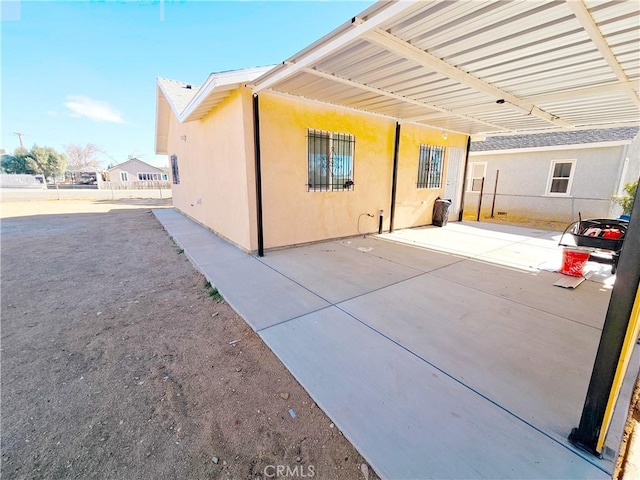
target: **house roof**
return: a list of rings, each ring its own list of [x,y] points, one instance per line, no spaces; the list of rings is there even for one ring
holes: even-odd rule
[[[129,160],[125,161],[114,166],[108,169],[107,168],[107,172],[117,169],[122,169],[128,164],[135,163],[139,163],[143,164],[147,168],[149,168],[149,172],[152,173],[156,171],[162,173],[163,169],[152,165],[139,159],[135,158],[130,158]]]
[[[532,148],[550,147],[568,145],[598,144],[612,142],[631,142],[638,134],[640,127],[621,127],[621,128],[578,130],[568,131],[550,132],[531,134],[487,137],[484,141],[471,141],[471,152],[492,151]]]
[[[198,120],[229,96],[231,92],[240,86],[253,81],[257,78],[273,68],[273,66],[266,66],[214,73],[210,74],[204,84],[200,87],[178,81],[161,78],[157,79],[156,145],[156,153],[167,154],[167,139],[170,109],[180,122],[186,122]]]
[[[191,101],[198,91],[200,87],[183,82],[157,77],[157,85],[169,102],[177,116],[183,111],[187,104]]]
[[[405,122],[415,122],[441,129],[467,133],[534,131],[570,129],[575,127],[597,128],[639,124],[640,32],[640,2],[562,1],[542,1],[534,2],[409,0],[401,2],[378,2],[332,32],[254,81],[253,93],[269,89],[384,115]]]

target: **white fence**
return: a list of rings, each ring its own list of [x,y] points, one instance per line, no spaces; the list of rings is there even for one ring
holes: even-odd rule
[[[0,188],[16,188],[39,189],[46,189],[47,187],[43,175],[15,174],[0,174]]]

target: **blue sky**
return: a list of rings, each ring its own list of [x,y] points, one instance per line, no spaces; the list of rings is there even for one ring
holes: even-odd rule
[[[296,2],[167,0],[145,1],[14,1],[0,0],[2,4],[1,43],[1,132],[0,147],[11,153],[20,143],[16,132],[23,133],[24,146],[45,145],[64,151],[64,145],[95,143],[107,152],[99,157],[104,165],[124,161],[131,154],[157,166],[166,166],[166,157],[154,154],[155,114],[155,79],[159,76],[188,82],[199,85],[213,72],[279,63],[362,11],[373,2],[301,1]]]

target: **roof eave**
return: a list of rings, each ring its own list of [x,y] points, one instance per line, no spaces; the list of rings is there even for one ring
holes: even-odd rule
[[[206,99],[211,95],[221,90],[232,90],[246,83],[255,81],[255,79],[263,75],[275,67],[271,66],[259,67],[245,69],[219,73],[212,73],[177,118],[182,122],[197,120],[201,115],[194,116],[194,114]]]

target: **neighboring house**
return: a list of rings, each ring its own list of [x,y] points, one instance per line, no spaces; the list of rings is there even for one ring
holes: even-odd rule
[[[638,126],[617,128],[489,137],[482,141],[472,141],[469,159],[465,198],[465,217],[476,216],[483,180],[482,215],[489,216],[493,207],[495,216],[506,216],[510,218],[539,219],[569,222],[577,219],[579,213],[585,218],[607,218],[616,217],[622,212],[611,196],[622,194],[625,184],[637,180],[640,174],[640,142]]]
[[[379,231],[379,212],[383,213],[383,229],[389,230],[396,127],[394,119],[268,91],[260,95],[259,114],[262,212],[256,204],[256,178],[252,94],[245,85],[270,69],[256,68],[211,75],[202,87],[159,78],[157,82],[157,120],[156,153],[169,154],[171,163],[173,206],[246,251],[257,250],[256,218],[261,216],[265,249]],[[431,224],[434,202],[439,197],[458,195],[464,165],[467,136],[415,124],[403,124],[399,136],[394,227],[404,228]]]
[[[107,170],[107,181],[101,188],[135,189],[156,188],[170,188],[169,175],[164,169],[156,167],[136,158],[130,158],[130,159]]]

